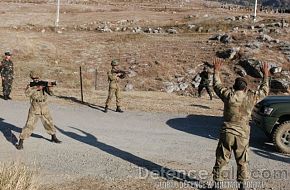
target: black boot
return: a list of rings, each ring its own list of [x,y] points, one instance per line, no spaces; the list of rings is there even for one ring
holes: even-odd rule
[[[243,182],[239,182],[239,186],[238,190],[246,190],[245,185]]]
[[[9,96],[7,96],[8,101],[9,100],[11,100],[13,99]]]
[[[58,139],[57,138],[55,134],[50,136],[52,137],[51,140],[52,142],[56,143],[60,143],[63,142]]]
[[[106,114],[108,111],[108,106],[106,104],[104,111]]]
[[[211,190],[222,190],[222,182],[218,181],[215,181],[213,186]]]
[[[4,100],[8,100],[8,96],[6,95],[4,95],[3,98]]]
[[[120,106],[117,106],[116,112],[123,113],[125,111],[121,110]]]
[[[19,150],[23,149],[23,141],[25,140],[21,139],[20,139],[18,143],[18,144],[15,145],[15,147]]]

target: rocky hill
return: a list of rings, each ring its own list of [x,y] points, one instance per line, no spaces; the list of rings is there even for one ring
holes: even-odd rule
[[[290,0],[261,0],[263,1],[259,1],[259,5],[260,4],[263,6],[277,7],[284,8],[290,8]],[[252,0],[221,0],[222,2],[234,4],[238,4],[246,6],[248,6],[252,5],[256,2]]]
[[[277,67],[281,72],[273,77],[273,87],[274,91],[286,92],[289,86],[290,36],[290,19],[289,14],[259,12],[255,23],[251,17],[251,12],[247,10],[222,8],[217,2],[213,2],[197,0],[147,1],[140,0],[122,1],[107,0],[99,1],[90,1],[72,0],[62,1],[59,28],[54,27],[56,6],[53,1],[43,0],[30,0],[18,2],[9,0],[2,0],[0,4],[0,13],[2,18],[10,18],[0,20],[0,51],[12,50],[15,66],[14,97],[23,96],[23,89],[29,79],[28,74],[30,69],[38,69],[43,71],[44,78],[57,80],[60,88],[67,94],[67,89],[79,89],[80,85],[79,74],[79,68],[82,67],[84,87],[85,91],[94,89],[106,91],[108,87],[106,74],[109,68],[111,59],[119,59],[121,63],[121,68],[130,71],[128,77],[121,82],[125,90],[132,91],[158,91],[188,95],[195,94],[199,79],[198,74],[204,66],[211,67],[211,61],[216,57],[222,57],[227,61],[223,73],[223,77],[226,84],[231,84],[235,77],[240,74],[245,75],[258,86],[260,78],[259,66],[262,61],[270,62],[273,67]]]

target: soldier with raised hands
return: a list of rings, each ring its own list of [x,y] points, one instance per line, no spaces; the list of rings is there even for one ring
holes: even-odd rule
[[[249,121],[251,117],[252,110],[257,102],[267,96],[269,91],[269,71],[268,64],[264,63],[262,67],[263,77],[262,83],[257,91],[253,91],[247,88],[248,84],[247,79],[240,77],[236,78],[233,87],[224,87],[220,78],[220,72],[223,62],[221,59],[215,59],[213,63],[214,65],[214,90],[216,94],[224,103],[224,110],[223,115],[224,121],[221,129],[219,142],[216,151],[216,161],[213,170],[213,178],[215,182],[213,189],[221,189],[224,179],[223,172],[225,172],[225,168],[231,158],[231,154],[233,151],[237,165],[237,179],[239,186],[239,190],[246,189],[245,181],[249,179],[249,171],[248,167],[249,159],[248,153],[250,133]]]

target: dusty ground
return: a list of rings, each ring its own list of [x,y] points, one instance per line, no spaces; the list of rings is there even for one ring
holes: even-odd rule
[[[25,141],[24,150],[19,151],[13,146],[25,122],[29,104],[25,102],[0,100],[1,109],[0,138],[1,143],[0,162],[14,161],[22,162],[29,166],[38,173],[37,180],[42,185],[41,189],[162,189],[167,188],[172,189],[185,186],[184,181],[189,180],[188,175],[192,177],[191,182],[197,182],[202,185],[211,180],[211,170],[214,163],[214,154],[217,143],[219,127],[221,123],[221,105],[219,100],[213,100],[210,108],[199,106],[195,107],[195,111],[189,114],[163,113],[154,113],[135,111],[130,111],[120,114],[111,111],[106,114],[96,108],[78,104],[72,105],[60,105],[54,104],[50,105],[55,123],[58,129],[57,135],[63,141],[62,145],[49,142],[49,137],[39,123],[31,138]],[[280,187],[286,190],[289,185],[289,170],[290,158],[275,152],[272,144],[265,143],[266,137],[258,130],[253,127],[250,157],[251,157],[251,169],[253,177],[257,177],[252,183],[264,182],[263,187]],[[230,164],[234,167],[229,170],[230,177],[234,180],[235,170],[235,164],[233,159]],[[193,98],[191,103],[197,105],[206,100]],[[285,176],[275,176],[281,171]]]

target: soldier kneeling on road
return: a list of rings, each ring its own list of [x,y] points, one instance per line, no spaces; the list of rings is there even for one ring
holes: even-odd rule
[[[57,139],[56,134],[55,136],[56,130],[54,126],[53,121],[48,108],[47,99],[48,95],[52,95],[52,89],[51,91],[52,86],[56,85],[56,83],[52,82],[40,81],[40,75],[39,73],[35,71],[31,71],[30,76],[33,81],[29,84],[28,83],[27,87],[25,91],[26,96],[30,98],[30,102],[31,104],[28,115],[27,121],[25,127],[23,128],[19,138],[20,139],[17,145],[16,146],[17,149],[23,149],[23,143],[24,139],[26,139],[31,136],[32,133],[36,126],[36,124],[39,118],[41,118],[41,120],[47,132],[47,133],[51,135],[51,141],[55,143],[61,143],[61,141]]]

